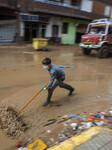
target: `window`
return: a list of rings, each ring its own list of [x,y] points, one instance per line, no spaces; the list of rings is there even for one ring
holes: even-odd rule
[[[109,16],[110,14],[111,7],[110,6],[106,6],[105,8],[104,15]]]
[[[15,0],[8,0],[8,4],[11,6],[15,6],[16,8],[17,5],[17,1]]]
[[[34,15],[21,13],[20,16],[22,21],[34,21],[32,22],[37,21],[39,20],[39,16],[38,15]]]
[[[67,34],[68,30],[68,23],[63,23],[63,34]]]
[[[58,3],[62,1],[60,0],[34,0],[36,1],[48,3],[53,2],[54,3]]]
[[[82,11],[91,12],[92,12],[93,6],[93,1],[89,0],[82,0],[81,3],[80,8]]]
[[[66,5],[70,5],[71,3],[71,1],[69,0],[65,0],[62,2]]]
[[[59,0],[49,0],[47,1],[59,2],[61,1]]]
[[[71,5],[78,7],[80,7],[81,1],[82,0],[72,0],[71,3]]]
[[[45,2],[45,0],[44,0],[36,0],[34,1]]]
[[[108,34],[112,34],[112,26],[110,26],[108,32]]]
[[[36,0],[34,1],[45,3],[56,5],[67,7],[73,8],[77,9],[75,8],[79,8],[82,0]],[[88,0],[88,1],[89,1],[90,0]]]

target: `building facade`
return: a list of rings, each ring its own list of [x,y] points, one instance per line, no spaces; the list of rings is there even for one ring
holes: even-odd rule
[[[112,18],[112,1],[108,0],[93,0],[93,4],[92,11],[93,13],[102,15],[102,14],[106,17]]]
[[[81,35],[85,33],[86,31],[87,24],[93,19],[106,18],[112,17],[112,3],[108,0],[0,0],[0,43],[31,43],[33,38],[47,38],[49,41],[49,43],[61,42],[63,44],[72,44],[79,43]]]

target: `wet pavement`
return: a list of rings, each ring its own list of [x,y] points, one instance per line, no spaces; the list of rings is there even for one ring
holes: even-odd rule
[[[57,88],[51,100],[60,102],[64,105],[61,107],[49,107],[43,108],[42,105],[46,98],[47,94],[46,92],[41,94],[38,99],[38,106],[36,100],[23,112],[22,112],[25,116],[25,120],[31,120],[33,129],[27,134],[31,135],[31,133],[36,137],[38,132],[39,135],[39,131],[35,132],[37,125],[37,119],[41,128],[42,121],[41,118],[53,118],[54,116],[67,114],[68,113],[74,113],[92,112],[105,111],[111,107],[112,105],[112,57],[107,58],[105,59],[101,59],[97,58],[95,51],[89,56],[83,56],[80,47],[76,46],[49,46],[49,52],[38,51],[34,50],[31,46],[26,46],[1,46],[0,49],[0,102],[16,106],[18,110],[36,94],[42,86],[49,82],[49,73],[42,68],[41,61],[46,57],[50,57],[53,63],[57,65],[70,66],[75,66],[75,68],[67,68],[63,69],[66,74],[66,78],[65,82],[71,85],[76,89],[72,97],[67,97],[67,92],[63,89]],[[3,137],[0,141],[5,140]],[[43,130],[40,134],[42,134]]]

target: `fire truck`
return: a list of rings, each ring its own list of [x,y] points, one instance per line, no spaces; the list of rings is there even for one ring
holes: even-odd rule
[[[82,47],[82,51],[84,55],[88,55],[90,54],[92,50],[96,50],[97,52],[98,57],[100,58],[104,58],[108,57],[109,53],[112,52],[112,20],[106,18],[94,20],[88,25],[87,29],[86,34],[81,37],[81,44],[80,42],[79,46]]]

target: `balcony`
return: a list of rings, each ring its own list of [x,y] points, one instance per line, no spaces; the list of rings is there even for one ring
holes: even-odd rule
[[[35,0],[35,2],[39,2],[44,3],[55,5],[66,7],[75,9],[79,9],[79,6],[74,6],[69,3],[65,3],[60,0]]]

